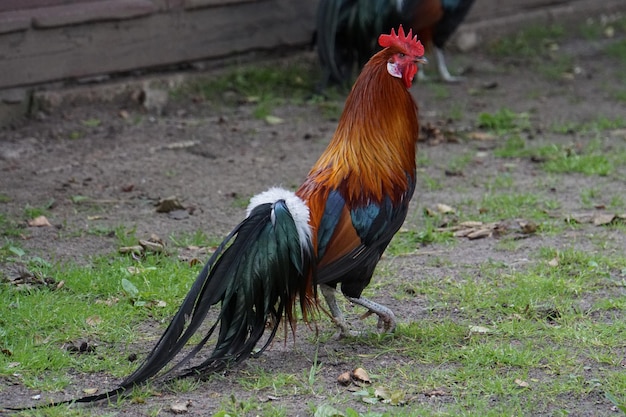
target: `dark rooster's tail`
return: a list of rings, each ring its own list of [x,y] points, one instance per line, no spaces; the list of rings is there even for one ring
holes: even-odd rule
[[[329,82],[341,84],[349,81],[355,69],[353,65],[358,64],[358,68],[362,67],[379,48],[377,42],[378,34],[387,32],[401,21],[394,1],[386,0],[320,0],[318,7],[316,22],[316,37],[318,54],[323,71],[320,90],[324,89]]]
[[[201,341],[162,375],[168,375],[190,361],[202,348],[218,328],[217,340],[211,355],[201,363],[186,369],[179,376],[216,371],[249,358],[268,326],[272,331],[258,354],[265,350],[277,332],[284,315],[293,329],[296,319],[296,302],[298,298],[305,320],[313,308],[316,295],[310,272],[312,251],[308,209],[304,202],[292,192],[277,187],[253,197],[248,208],[248,216],[222,242],[200,273],[176,314],[160,339],[139,368],[122,382],[118,388],[105,393],[47,405],[51,406],[74,402],[81,403],[93,402],[117,396],[156,375],[171,362],[200,327],[211,307],[220,303],[221,309],[217,318]]]

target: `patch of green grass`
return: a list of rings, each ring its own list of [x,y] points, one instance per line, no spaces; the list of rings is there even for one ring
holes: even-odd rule
[[[449,243],[453,241],[451,232],[441,232],[436,229],[436,219],[425,217],[425,224],[421,225],[419,230],[408,230],[402,229],[394,236],[385,253],[392,256],[399,256],[414,253],[419,247],[433,243]]]
[[[451,157],[447,164],[446,170],[450,172],[462,172],[470,163],[474,157],[472,153],[467,153],[460,155],[455,155]]]
[[[626,64],[626,40],[621,40],[607,46],[605,50],[607,54],[616,58],[624,64]]]
[[[542,61],[537,64],[537,68],[538,72],[548,79],[555,80],[563,79],[564,75],[571,72],[574,67],[574,58],[568,55],[557,55],[548,60]]]
[[[287,414],[285,409],[281,407],[273,405],[270,401],[264,403],[255,398],[242,399],[236,398],[232,395],[221,403],[221,410],[214,414],[213,417],[246,417],[252,415],[259,415],[271,417],[285,417]]]
[[[496,157],[507,158],[521,158],[529,156],[529,153],[526,147],[526,141],[518,135],[513,135],[505,140],[505,142],[494,150],[494,154]]]
[[[192,233],[181,233],[174,235],[170,235],[169,239],[175,246],[183,248],[185,247],[194,246],[202,247],[209,246],[217,246],[222,241],[217,238],[209,238],[203,230],[197,230]]]
[[[508,173],[499,174],[494,177],[488,181],[486,185],[486,189],[491,192],[498,190],[510,190],[514,185],[514,179],[512,175]]]
[[[458,121],[462,120],[465,113],[465,107],[462,105],[458,103],[453,103],[450,107],[447,116],[447,118],[453,121]]]
[[[626,158],[624,151],[620,152],[607,153],[597,141],[589,142],[583,149],[556,144],[527,147],[526,141],[516,135],[509,138],[500,146],[494,150],[494,156],[508,158],[530,158],[541,163],[542,168],[547,172],[556,173],[581,173],[587,175],[607,176],[614,172],[616,164],[621,163],[622,158]]]
[[[593,175],[606,176],[613,172],[614,166],[606,155],[602,154],[590,154],[584,155],[566,153],[545,162],[544,169],[549,172],[560,173],[581,173],[587,175]]]
[[[250,202],[250,196],[238,195],[234,195],[231,204],[233,208],[243,209],[247,208]]]
[[[229,72],[217,77],[198,81],[197,83],[186,87],[192,91],[202,94],[205,99],[215,98],[228,91],[233,91],[246,97],[259,98],[267,96],[286,98],[295,95],[299,98],[303,98],[309,95],[313,88],[315,79],[312,75],[313,67],[289,63],[281,66],[273,62],[266,65],[244,65],[233,69]],[[184,90],[179,92],[188,92]]]
[[[0,346],[12,355],[0,355],[0,375],[11,375],[17,372],[27,386],[35,389],[60,390],[71,381],[64,377],[68,368],[76,368],[86,372],[106,371],[116,376],[128,375],[137,365],[127,361],[120,347],[137,342],[136,326],[149,318],[159,320],[171,317],[195,277],[195,272],[185,263],[159,256],[148,256],[138,262],[131,257],[115,256],[95,258],[88,267],[69,264],[42,264],[28,263],[30,272],[65,283],[57,290],[46,287],[18,288],[8,284],[0,284],[0,296],[4,301],[0,306]],[[91,340],[98,343],[95,353],[76,354],[62,348],[64,344],[78,340]],[[130,295],[126,281],[131,283],[136,292]]]
[[[559,25],[538,25],[531,26],[515,34],[497,39],[489,46],[491,53],[500,57],[512,57],[518,59],[528,59],[540,57],[550,51],[553,45],[563,39],[566,33],[565,28]]]
[[[580,123],[582,122],[562,121],[553,123],[550,129],[552,132],[562,134],[571,134],[575,133],[582,134],[599,133],[616,129],[621,129],[626,127],[626,118],[622,117],[610,118],[603,116],[599,116],[588,122]]]
[[[427,85],[429,89],[433,92],[436,99],[443,100],[448,99],[450,96],[450,91],[448,86],[444,84],[438,83],[428,83]]]
[[[23,231],[19,226],[17,222],[5,214],[0,212],[0,235],[7,237],[16,237],[20,235]]]
[[[96,118],[89,118],[91,119],[86,119],[81,121],[82,125],[86,126],[87,127],[97,127],[101,125],[102,123],[102,121]]]
[[[35,410],[25,411],[18,414],[18,415],[26,417],[78,417],[91,416],[112,417],[118,414],[114,412],[103,414],[101,410],[92,410],[81,408],[66,406],[59,407]]]
[[[530,128],[530,122],[528,113],[516,113],[506,108],[502,108],[494,113],[490,113],[484,112],[479,114],[477,122],[479,127],[501,134],[510,133]]]
[[[54,205],[54,200],[50,200],[50,201],[43,205],[39,207],[35,207],[30,205],[26,205],[24,209],[24,219],[33,219],[37,217],[47,215],[50,209]]]
[[[612,98],[618,101],[622,102],[626,102],[626,89],[620,89],[618,88],[614,90],[611,93]]]
[[[622,209],[626,206],[626,202],[623,196],[619,195],[612,195],[609,204],[609,208],[614,209]]]
[[[317,106],[321,111],[323,116],[328,120],[339,120],[340,117],[343,111],[343,107],[339,101],[325,101],[317,104]]]
[[[390,416],[430,415],[439,411],[451,415],[523,415],[572,413],[578,400],[590,397],[605,398],[600,407],[623,405],[626,382],[621,364],[626,328],[626,296],[620,292],[626,279],[626,258],[625,254],[548,248],[538,249],[522,267],[506,262],[485,262],[465,268],[440,259],[437,265],[455,266],[455,276],[426,276],[407,284],[403,302],[410,304],[413,296],[424,306],[419,320],[400,323],[394,335],[367,334],[348,342],[360,345],[359,361],[374,357],[367,369],[374,383],[354,394],[347,389],[328,393],[321,362],[315,360],[292,373],[265,372],[263,365],[248,364],[246,370],[230,373],[244,389],[252,391],[248,398],[223,397],[216,416],[285,416],[290,413],[279,404],[259,399],[264,396],[288,397],[292,395],[308,404],[313,415]],[[135,365],[126,362],[120,352],[106,346],[132,345],[137,339],[136,325],[147,320],[167,320],[188,286],[182,276],[193,277],[193,270],[170,258],[150,256],[139,263],[127,257],[110,256],[95,260],[87,267],[63,266],[66,289],[21,291],[2,285],[0,294],[7,302],[0,306],[1,346],[17,353],[10,358],[0,358],[0,374],[19,373],[25,385],[48,391],[61,390],[72,381],[65,370],[73,368],[89,372],[103,371],[118,376],[131,371]],[[167,313],[134,305],[119,280],[130,279],[145,300],[157,294],[168,297]],[[57,347],[78,337],[101,341],[96,355],[72,355]],[[375,393],[383,390],[405,396],[410,405],[398,408],[379,401]],[[192,379],[175,382],[167,388],[176,394],[197,390],[197,382]],[[38,414],[39,410],[22,415],[73,415],[63,406]],[[442,402],[419,401],[416,396],[431,392],[441,392]],[[132,395],[143,400],[154,394],[148,387]],[[60,275],[61,268],[53,265],[42,271],[51,276]],[[189,236],[178,239],[201,243],[205,236]],[[86,322],[88,317],[100,316],[102,320],[94,325]],[[534,203],[526,197],[510,199],[525,204]],[[407,231],[401,237],[415,243],[415,237]],[[98,300],[108,300],[119,299],[105,308]],[[139,273],[128,274],[129,265],[140,269]],[[108,280],[95,279],[106,271]],[[352,348],[346,348],[348,357],[354,357]],[[122,405],[110,404],[115,413]],[[18,368],[6,364],[19,361]]]
[[[576,133],[579,127],[579,124],[571,121],[564,122],[554,122],[550,128],[552,132],[560,134],[572,134]]]
[[[114,231],[115,237],[119,246],[131,246],[136,244],[138,239],[136,235],[136,227],[128,228],[123,225],[115,227]]]
[[[278,396],[294,392],[294,389],[299,391],[303,384],[299,377],[293,374],[268,372],[261,367],[253,366],[250,371],[240,372],[238,380],[239,385],[243,388],[250,391],[259,391],[264,390],[269,391],[271,395]]]
[[[600,132],[608,130],[619,129],[626,127],[626,117],[608,118],[604,116],[600,116],[591,122],[583,124],[581,128],[583,133],[592,132]]]
[[[174,98],[178,98],[190,96],[200,97],[204,100],[216,103],[225,102],[246,102],[255,105],[253,113],[255,117],[262,119],[270,115],[276,106],[286,101],[294,103],[303,102],[309,98],[314,88],[314,83],[319,77],[316,66],[299,63],[288,63],[282,64],[273,62],[268,64],[255,64],[243,65],[233,68],[229,72],[214,77],[196,80],[171,93]]]
[[[594,20],[590,20],[578,26],[578,32],[584,39],[589,40],[597,40],[603,38],[605,35],[606,26],[599,24]]]
[[[77,130],[72,130],[68,135],[68,139],[73,140],[77,140],[82,138],[86,135],[85,134],[83,131]]]
[[[529,27],[515,34],[497,39],[489,45],[490,52],[497,57],[506,58],[519,65],[535,67],[537,71],[550,79],[562,79],[564,74],[571,71],[573,67],[573,57],[560,51],[559,44],[566,34],[565,27],[558,25],[538,25]]]
[[[479,218],[483,221],[495,221],[505,219],[523,218],[529,220],[541,221],[547,218],[542,200],[535,193],[514,193],[501,192],[497,193],[486,193],[478,204],[480,213]]]
[[[506,263],[486,262],[455,278],[425,278],[415,285],[412,294],[423,303],[427,303],[426,313],[420,321],[401,324],[393,338],[382,339],[373,337],[360,341],[376,348],[377,359],[385,364],[370,370],[376,377],[374,387],[396,381],[399,388],[416,392],[444,391],[444,398],[458,399],[453,402],[446,402],[445,413],[449,415],[502,415],[567,414],[576,410],[577,402],[591,395],[610,398],[600,406],[607,410],[612,404],[623,404],[623,395],[614,397],[626,389],[626,379],[622,371],[623,334],[626,329],[626,296],[617,290],[626,278],[626,257],[621,253],[592,252],[570,249],[543,248],[535,253],[530,263],[521,268]],[[416,403],[410,405],[411,413],[423,406],[426,414],[433,413],[433,405]],[[385,360],[387,354],[400,355],[405,359],[389,366]],[[393,409],[393,415],[409,415],[400,410]]]
[[[443,186],[442,182],[438,179],[432,177],[425,173],[419,176],[419,180],[423,184],[417,188],[420,189],[425,189],[429,191],[433,191],[442,190]]]
[[[580,198],[583,205],[589,208],[590,207],[594,205],[597,198],[601,196],[598,189],[594,187],[590,187],[592,188],[586,188],[580,191]]]

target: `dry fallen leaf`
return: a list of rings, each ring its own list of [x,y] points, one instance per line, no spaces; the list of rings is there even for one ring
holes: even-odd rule
[[[439,202],[436,206],[438,212],[443,214],[454,213],[455,211],[455,209],[448,205],[440,203]]]
[[[514,382],[520,387],[526,388],[529,387],[529,383],[525,381],[518,378],[516,378]]]
[[[57,282],[54,278],[43,276],[39,273],[33,273],[23,266],[19,266],[5,276],[0,274],[0,282],[6,282],[9,284],[14,285],[19,289],[29,289],[35,287],[46,287],[51,290],[61,289],[64,285],[64,281]]]
[[[492,229],[486,228],[481,228],[483,229],[474,230],[467,234],[466,237],[471,240],[479,239],[491,236],[492,234]]]
[[[342,385],[347,386],[352,382],[351,372],[347,371],[338,376],[337,378],[337,382]]]
[[[120,254],[134,254],[138,255],[143,253],[144,249],[141,245],[136,245],[132,246],[120,247],[118,251],[119,251]]]
[[[260,396],[258,397],[259,401],[263,403],[273,401],[279,400],[281,398],[276,396],[270,395],[266,395],[268,396]]]
[[[441,389],[436,389],[425,393],[425,395],[432,398],[433,397],[444,396],[448,394],[443,390]]]
[[[171,196],[158,201],[156,211],[160,213],[168,213],[175,210],[184,210],[185,208],[179,201],[176,196]]]
[[[45,345],[45,344],[49,343],[50,339],[50,336],[44,338],[44,337],[38,334],[35,334],[33,337],[33,341],[35,346]]]
[[[610,224],[618,217],[613,214],[596,214],[593,218],[593,224],[596,226],[602,226]]]
[[[380,399],[384,403],[396,406],[401,405],[406,403],[405,395],[404,391],[396,390],[392,390],[386,387],[377,387],[374,392],[375,397]]]
[[[469,327],[470,333],[483,334],[488,334],[493,333],[493,330],[487,327],[483,326],[474,325],[470,325]]]
[[[49,227],[53,226],[51,224],[46,217],[42,215],[28,221],[28,226],[33,227]]]
[[[183,414],[189,412],[188,408],[191,404],[191,401],[187,400],[189,401],[181,402],[175,402],[170,405],[170,411],[171,411],[175,414]]]
[[[169,218],[173,219],[174,220],[183,220],[189,218],[190,214],[188,210],[184,209],[177,209],[179,210],[174,210],[167,213]]]
[[[270,125],[275,125],[279,124],[284,123],[284,120],[281,118],[276,116],[268,115],[267,117],[266,115],[265,121]]]
[[[110,306],[114,305],[118,303],[120,299],[117,297],[110,297],[104,300],[100,299],[98,299],[94,302],[97,304],[103,304],[109,306]]]
[[[369,384],[371,383],[371,379],[370,379],[369,375],[365,369],[359,367],[359,368],[354,369],[351,374],[352,379],[357,382]]]
[[[495,140],[496,138],[497,137],[493,134],[485,132],[480,132],[476,131],[478,132],[472,132],[468,134],[468,138],[472,140],[482,141],[486,141]]]
[[[91,316],[89,317],[85,320],[86,324],[90,325],[91,326],[96,326],[102,322],[102,318],[100,316],[94,315],[96,316]]]
[[[548,265],[552,267],[556,267],[559,266],[559,261],[556,257],[548,261]]]
[[[139,239],[139,243],[143,248],[146,252],[151,251],[149,252],[160,253],[164,251],[164,245],[161,243],[150,240]]]
[[[536,233],[538,228],[537,224],[531,221],[520,220],[518,223],[523,234],[532,234]]]
[[[594,217],[593,213],[574,213],[566,216],[565,221],[569,223],[579,223],[581,224],[586,223],[590,223],[593,221],[593,217]]]
[[[206,247],[192,246],[188,246],[180,251],[178,258],[180,261],[187,262],[192,266],[196,265],[197,263],[201,263],[203,259],[214,253],[217,248],[214,246]]]
[[[154,307],[156,307],[163,308],[167,306],[166,302],[161,300],[153,300],[146,303],[145,306],[149,308]]]

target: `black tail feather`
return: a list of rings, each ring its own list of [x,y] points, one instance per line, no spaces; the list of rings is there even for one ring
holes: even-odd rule
[[[323,73],[320,89],[325,88],[329,82],[340,84],[348,83],[353,74],[355,67],[362,67],[378,48],[377,40],[379,33],[385,33],[402,21],[393,1],[389,0],[320,0],[316,18],[316,31],[318,54]]]
[[[88,403],[112,398],[123,394],[158,374],[171,363],[201,326],[212,306],[221,303],[219,315],[200,342],[191,349],[184,357],[162,373],[161,377],[169,376],[191,361],[206,344],[218,329],[215,346],[210,356],[200,364],[182,371],[180,377],[201,373],[214,372],[249,358],[264,334],[269,321],[271,329],[268,339],[258,353],[266,349],[275,335],[285,315],[290,322],[294,321],[293,310],[297,297],[306,297],[310,283],[307,279],[311,260],[312,248],[310,242],[302,243],[297,226],[284,200],[279,200],[273,203],[260,204],[253,208],[246,219],[242,222],[225,238],[199,274],[170,324],[140,367],[123,381],[118,388],[104,393],[45,405],[50,406],[73,403]]]

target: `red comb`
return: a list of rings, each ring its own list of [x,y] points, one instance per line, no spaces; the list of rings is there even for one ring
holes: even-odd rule
[[[391,34],[381,34],[378,41],[380,46],[385,47],[396,47],[412,55],[420,57],[424,55],[424,49],[422,43],[417,39],[417,35],[413,36],[412,30],[411,28],[406,36],[402,25],[400,24],[397,35],[392,27]]]

